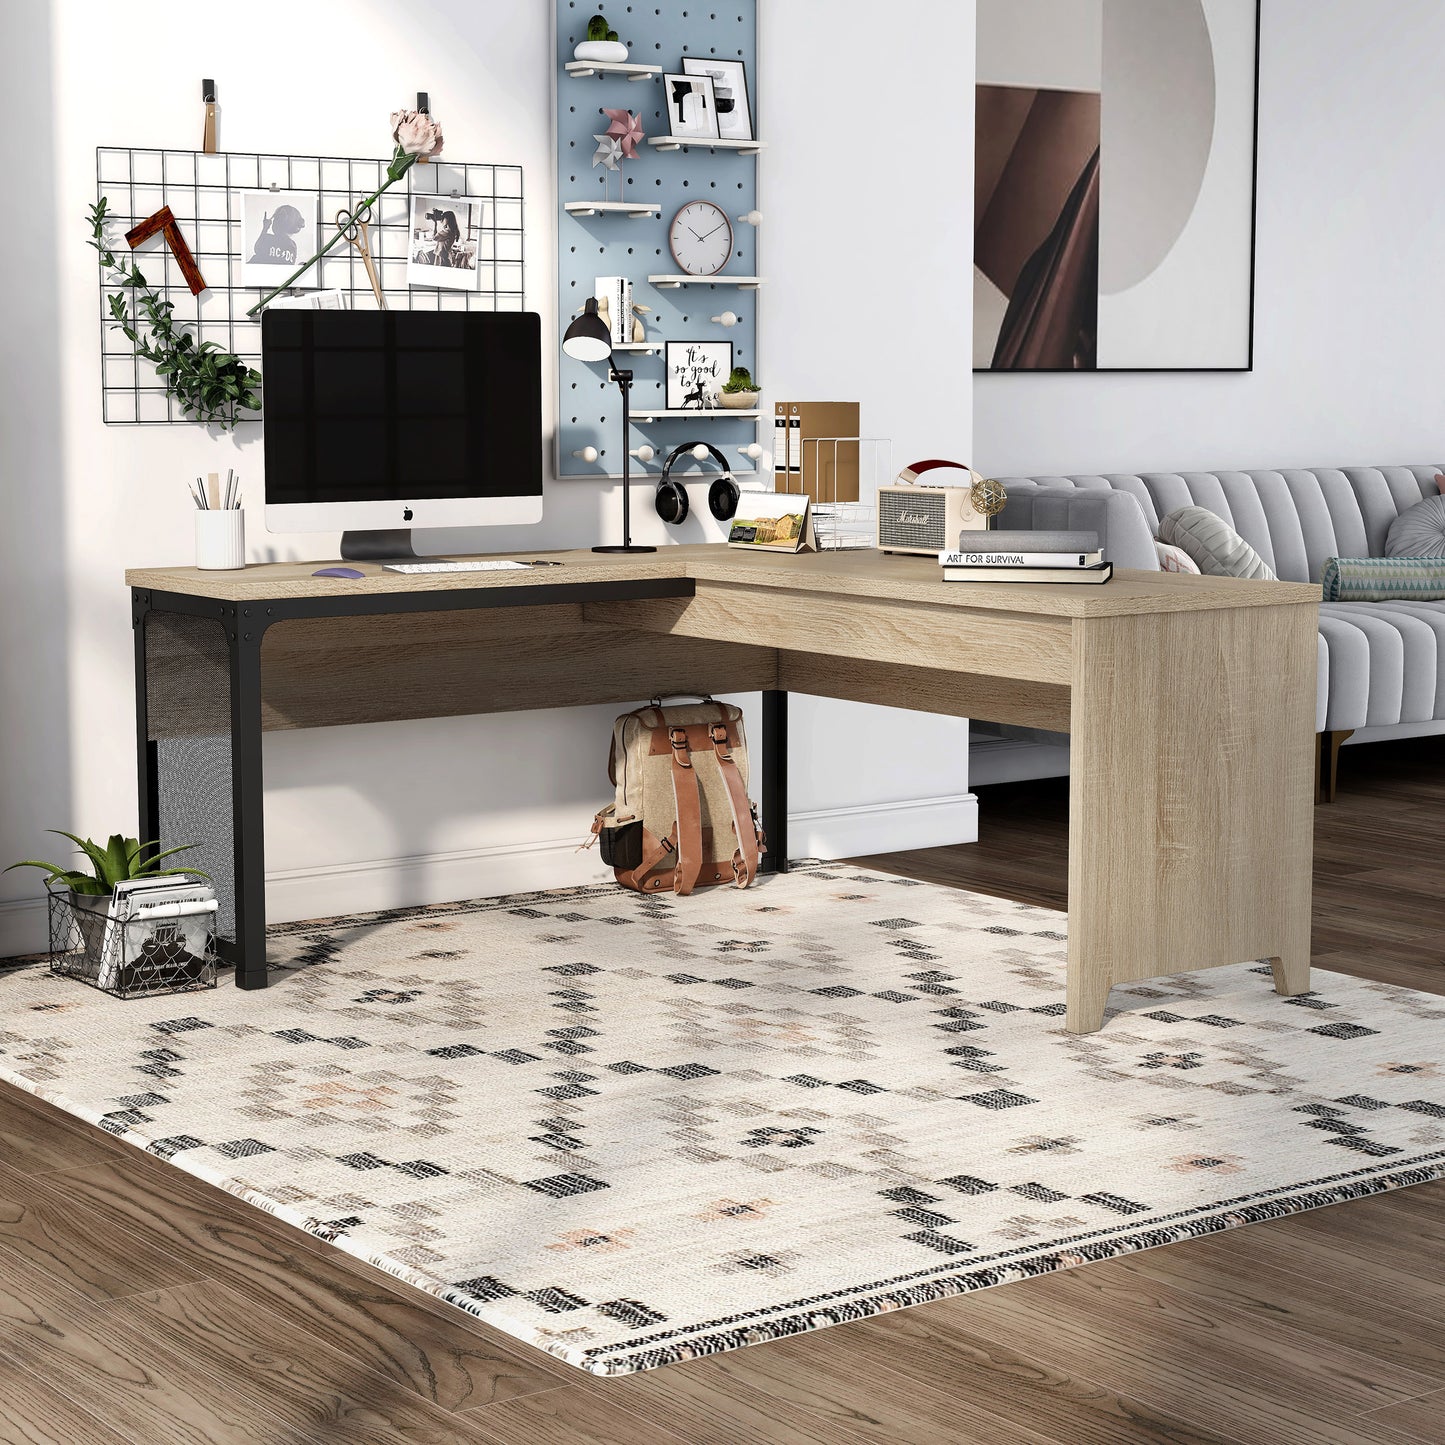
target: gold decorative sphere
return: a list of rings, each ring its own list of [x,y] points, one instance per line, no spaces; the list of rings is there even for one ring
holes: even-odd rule
[[[1002,482],[995,479],[987,479],[973,472],[974,479],[970,491],[971,504],[977,513],[987,518],[991,519],[1002,511],[1007,501],[1006,490]]]

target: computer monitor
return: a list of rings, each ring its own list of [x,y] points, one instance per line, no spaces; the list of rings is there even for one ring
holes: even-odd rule
[[[262,313],[266,527],[271,531],[343,530],[342,556],[373,560],[412,555],[410,527],[450,527],[536,523],[543,512],[540,318],[532,313],[307,310],[286,308]]]

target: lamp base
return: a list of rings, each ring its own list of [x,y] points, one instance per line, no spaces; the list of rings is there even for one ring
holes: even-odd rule
[[[594,546],[591,550],[595,553],[620,554],[653,553],[658,550],[656,546],[637,544],[620,544],[616,545],[604,545]]]

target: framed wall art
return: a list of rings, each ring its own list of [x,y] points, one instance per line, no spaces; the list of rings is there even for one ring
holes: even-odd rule
[[[1254,233],[1259,0],[978,0],[974,282],[974,367],[986,371],[1245,370],[1252,367]]]
[[[665,366],[666,382],[665,406],[671,410],[713,410],[719,406],[719,395],[731,372],[733,356],[732,343],[723,341],[670,341],[666,342]]]
[[[707,140],[720,138],[719,126],[712,80],[706,75],[669,74],[662,76],[670,136],[680,139]]]

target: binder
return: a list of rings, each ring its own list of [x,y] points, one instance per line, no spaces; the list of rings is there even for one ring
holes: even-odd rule
[[[774,444],[775,472],[782,490],[806,493],[813,503],[858,502],[860,478],[858,441],[833,443],[822,438],[858,438],[860,434],[860,408],[857,402],[776,402],[774,414]]]

